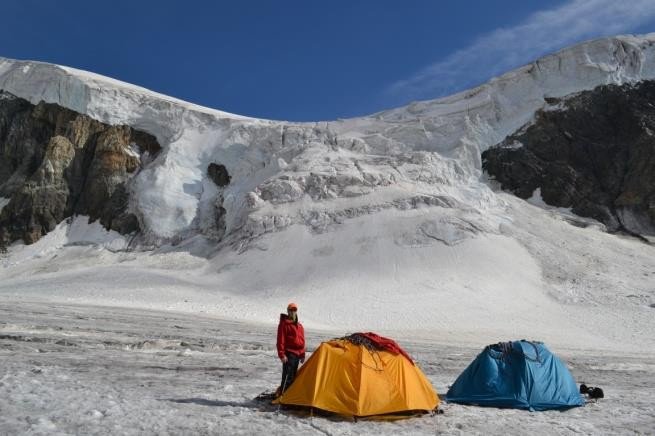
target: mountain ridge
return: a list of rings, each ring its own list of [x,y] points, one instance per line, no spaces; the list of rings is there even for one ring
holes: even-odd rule
[[[0,88],[34,106],[53,105],[53,121],[72,106],[82,110],[44,130],[33,130],[34,117],[15,124],[0,123],[2,132],[54,132],[34,140],[35,160],[28,159],[18,174],[18,163],[0,174],[0,218],[18,212],[25,203],[6,182],[13,173],[27,177],[29,186],[63,193],[78,152],[110,171],[97,178],[108,191],[119,185],[116,217],[133,216],[137,226],[119,233],[101,222],[103,214],[69,215],[29,246],[16,239],[0,259],[0,294],[17,299],[182,311],[264,323],[291,299],[299,303],[307,327],[414,332],[446,341],[491,343],[501,338],[533,337],[564,346],[637,350],[653,343],[653,246],[630,237],[605,233],[605,225],[544,202],[537,187],[527,201],[500,190],[482,169],[482,153],[513,135],[519,136],[538,123],[537,111],[564,109],[555,102],[608,83],[620,86],[650,82],[655,71],[655,34],[595,40],[547,57],[463,93],[355,119],[309,123],[284,123],[197,110],[132,87],[118,87],[91,75],[72,76],[60,68],[0,62]],[[76,121],[95,125],[99,131],[124,132],[123,140],[80,142]],[[136,147],[126,128],[152,135],[158,147]],[[57,204],[52,202],[41,208],[46,216]],[[30,219],[15,224],[29,230]],[[27,147],[8,147],[22,153]],[[0,101],[9,109],[10,98]]]
[[[414,197],[413,191],[421,190],[429,195],[448,196],[454,202],[482,207],[493,198],[480,181],[482,152],[530,121],[537,110],[545,105],[545,98],[566,95],[602,84],[635,81],[655,77],[655,33],[641,37],[624,36],[594,40],[561,51],[498,77],[479,87],[449,97],[416,103],[364,117],[329,122],[293,123],[248,118],[197,106],[91,73],[49,64],[0,60],[0,89],[35,103],[41,100],[68,108],[110,125],[123,124],[155,135],[162,149],[160,155],[137,175],[128,186],[132,211],[139,220],[144,245],[151,246],[180,241],[197,233],[215,237],[214,221],[224,220],[224,236],[250,237],[307,220],[298,215],[323,214],[332,204],[314,206],[301,199],[310,198],[315,201],[366,196],[380,190],[383,198]],[[217,188],[208,181],[207,168],[211,163],[223,165],[232,177],[231,185]],[[275,210],[276,195],[295,201],[276,202],[291,206],[290,211]],[[407,163],[407,173],[399,172],[397,160]],[[434,175],[423,180],[414,176],[416,171]],[[393,156],[377,168],[379,155]],[[482,193],[468,198],[476,188]],[[463,184],[471,189],[457,190]]]

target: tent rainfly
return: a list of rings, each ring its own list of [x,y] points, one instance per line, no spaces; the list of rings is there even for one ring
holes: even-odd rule
[[[455,403],[497,407],[536,410],[563,409],[584,405],[584,401],[571,374],[565,364],[553,354],[542,342],[518,341],[488,345],[460,375],[447,392],[446,401]]]
[[[392,340],[370,333],[357,333],[346,337],[327,341],[322,343],[300,369],[294,382],[274,403],[279,404],[311,407],[347,416],[368,417],[383,415],[406,414],[412,412],[430,412],[438,406],[439,400],[436,392],[421,370],[401,348]]]

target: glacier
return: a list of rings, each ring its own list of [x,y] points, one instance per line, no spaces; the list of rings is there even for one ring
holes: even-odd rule
[[[603,233],[603,226],[562,211],[540,208],[497,190],[481,171],[481,152],[528,123],[538,109],[550,109],[546,98],[565,96],[603,84],[637,82],[655,77],[655,34],[607,38],[583,43],[543,58],[462,93],[354,119],[301,123],[255,119],[204,108],[98,75],[65,67],[35,62],[0,60],[0,88],[35,104],[42,100],[64,106],[109,124],[126,124],[156,136],[163,150],[131,180],[130,209],[139,217],[142,233],[128,238],[72,218],[34,245],[14,244],[2,260],[0,292],[14,297],[205,313],[257,322],[271,322],[271,308],[295,298],[303,306],[308,326],[423,332],[460,341],[492,341],[500,335],[540,335],[555,344],[635,349],[637,342],[624,340],[636,330],[653,329],[651,274],[655,271],[651,245]],[[206,172],[211,162],[225,166],[231,182],[218,187]],[[225,232],[216,233],[216,208],[225,209]],[[410,302],[421,301],[409,321],[404,315]]]
[[[249,237],[292,224],[308,221],[305,216],[315,214],[333,216],[344,208],[337,199],[350,198],[349,202],[385,207],[399,199],[412,199],[415,193],[445,197],[463,207],[490,208],[497,206],[495,197],[480,180],[480,153],[528,122],[536,111],[547,106],[543,98],[564,96],[604,84],[633,82],[654,78],[655,68],[652,45],[655,38],[652,34],[641,37],[625,36],[596,40],[566,49],[496,78],[479,87],[442,99],[412,103],[408,106],[354,119],[309,123],[280,122],[243,117],[191,104],[95,74],[51,64],[0,59],[0,88],[35,104],[41,101],[58,104],[108,124],[125,124],[154,135],[164,149],[155,162],[139,174],[132,187],[133,207],[144,229],[144,242],[155,245],[180,240],[207,230],[206,222],[219,193],[208,183],[206,169],[211,162],[221,162],[233,178],[233,183],[221,193],[226,211],[227,235]],[[309,198],[321,201],[315,206],[302,200]]]

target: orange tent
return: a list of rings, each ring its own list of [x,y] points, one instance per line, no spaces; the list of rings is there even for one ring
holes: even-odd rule
[[[293,383],[274,403],[280,404],[312,407],[344,415],[360,417],[418,411],[429,412],[435,409],[439,403],[439,399],[434,389],[421,370],[411,360],[399,353],[395,353],[382,349],[377,349],[354,343],[344,338],[323,342],[300,369]]]

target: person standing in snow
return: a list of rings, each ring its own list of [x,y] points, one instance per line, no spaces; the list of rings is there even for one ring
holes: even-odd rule
[[[282,378],[282,382],[278,391],[280,395],[289,387],[295,378],[299,363],[304,363],[305,357],[305,344],[304,329],[302,325],[298,320],[297,305],[294,303],[290,303],[287,308],[287,313],[280,314],[280,321],[278,326],[277,341],[277,347],[278,355],[283,365]]]

